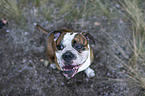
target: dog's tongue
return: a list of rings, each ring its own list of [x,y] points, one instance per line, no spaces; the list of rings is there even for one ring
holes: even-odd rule
[[[68,71],[63,71],[63,74],[67,77],[72,77],[76,74],[77,70],[70,70]]]

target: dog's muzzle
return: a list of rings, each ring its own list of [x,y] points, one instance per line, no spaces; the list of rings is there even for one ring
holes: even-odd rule
[[[73,60],[77,59],[76,58],[76,57],[72,52],[68,50],[69,51],[66,51],[62,56],[63,61],[64,59],[64,65],[68,65],[73,64]]]
[[[67,77],[72,77],[77,73],[78,69],[80,66],[81,65],[77,65],[73,64],[73,60],[77,59],[76,58],[76,56],[69,50],[67,51],[62,55],[62,59],[64,60],[64,66],[62,68],[63,74]]]

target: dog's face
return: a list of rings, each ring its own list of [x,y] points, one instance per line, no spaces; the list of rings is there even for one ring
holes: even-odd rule
[[[85,69],[89,66],[91,62],[90,55],[90,46],[87,39],[83,34],[83,33],[68,32],[65,32],[61,33],[59,37],[58,37],[56,41],[55,54],[56,60],[61,71],[63,71],[63,74],[67,77],[73,77],[76,73]]]

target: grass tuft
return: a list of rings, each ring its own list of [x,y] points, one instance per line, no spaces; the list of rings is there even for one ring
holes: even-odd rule
[[[13,19],[16,21],[18,21],[21,17],[22,16],[21,12],[22,12],[19,6],[18,7],[18,3],[17,0],[1,0],[0,3],[0,8],[1,8],[0,12],[2,16],[6,18]]]
[[[122,7],[122,8],[126,13],[126,17],[129,21],[131,25],[131,31],[132,39],[123,41],[126,42],[127,42],[128,46],[129,49],[132,54],[131,53],[128,57],[125,51],[108,35],[114,46],[119,50],[122,55],[123,59],[114,53],[113,52],[113,51],[110,53],[115,59],[117,63],[117,64],[121,64],[126,70],[126,72],[121,72],[125,75],[124,76],[122,81],[126,82],[130,89],[130,96],[138,95],[142,96],[145,95],[145,60],[145,22],[144,15],[145,15],[142,11],[142,9],[140,9],[138,4],[139,4],[137,0],[122,0],[124,1],[119,1],[119,2]],[[126,58],[127,57],[129,58]]]

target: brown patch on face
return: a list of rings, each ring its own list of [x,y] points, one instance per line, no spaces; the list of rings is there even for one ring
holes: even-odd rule
[[[56,45],[59,45],[63,39],[63,38],[66,33],[67,32],[63,32],[60,36],[56,41]]]
[[[76,41],[76,43],[86,45],[88,44],[87,39],[81,34],[77,34],[74,38],[73,42],[74,41]]]
[[[72,41],[72,44],[75,49],[79,51],[86,50],[88,49],[88,45],[87,47],[88,43],[88,42],[86,38],[85,39],[85,35],[84,37],[83,35],[78,33],[78,35],[77,33]]]

